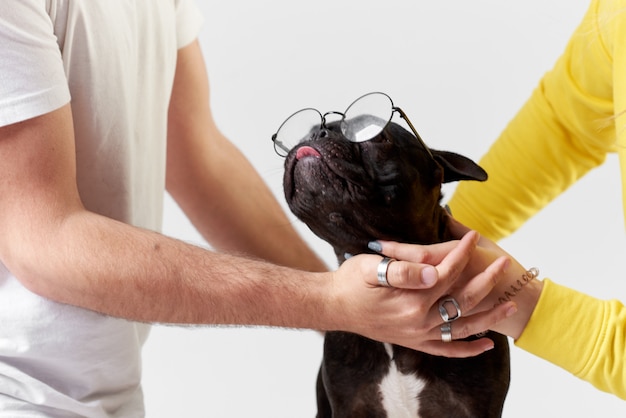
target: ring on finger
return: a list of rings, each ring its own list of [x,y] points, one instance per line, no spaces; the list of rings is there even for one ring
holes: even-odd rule
[[[462,314],[460,306],[458,302],[453,297],[448,295],[443,297],[440,301],[438,307],[440,315],[442,319],[445,323],[451,322],[461,318]],[[451,315],[446,307],[446,306],[450,306],[454,309],[454,313]]]
[[[396,261],[394,258],[384,257],[378,265],[377,270],[377,277],[379,285],[386,287],[392,287],[388,281],[387,277],[388,267],[391,262]]]
[[[447,322],[440,326],[441,334],[441,339],[444,343],[448,343],[452,341],[452,332],[451,328],[452,324],[449,322]]]

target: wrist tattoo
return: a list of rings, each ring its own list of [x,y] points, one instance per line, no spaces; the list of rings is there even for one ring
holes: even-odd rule
[[[497,301],[494,305],[495,307],[503,303],[508,302],[521,291],[523,287],[536,278],[539,274],[539,270],[535,267],[531,267],[526,273],[522,275],[521,279],[517,279],[515,283],[510,286],[509,289],[504,291],[504,295],[499,297]]]

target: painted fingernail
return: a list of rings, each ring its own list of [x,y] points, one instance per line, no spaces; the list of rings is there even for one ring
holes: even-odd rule
[[[346,260],[353,257],[354,256],[350,253],[346,253],[348,252],[344,253],[344,257]]]
[[[382,246],[380,242],[376,241],[372,241],[368,243],[368,248],[371,250],[379,253],[382,252]]]
[[[508,271],[510,264],[511,266],[511,262],[510,258],[507,257],[503,262],[502,267],[502,272],[505,273]]]
[[[517,306],[518,305],[513,304],[513,305],[509,307],[506,311],[506,316],[507,318],[513,315],[518,311]]]
[[[421,272],[422,283],[427,286],[431,286],[436,283],[436,282],[438,278],[438,274],[437,270],[433,267],[432,266],[428,266],[424,268],[423,268]]]

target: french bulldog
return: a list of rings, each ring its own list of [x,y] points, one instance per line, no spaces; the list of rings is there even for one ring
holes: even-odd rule
[[[377,239],[420,244],[431,244],[453,239],[448,229],[448,217],[441,205],[443,183],[464,180],[486,181],[487,173],[471,160],[453,152],[430,150],[432,158],[413,134],[393,122],[388,123],[382,132],[372,139],[364,142],[350,142],[343,135],[337,121],[315,129],[286,155],[283,184],[285,197],[290,210],[318,236],[332,245],[339,262],[345,261],[345,254],[374,253],[367,248],[369,242]],[[496,343],[494,349],[476,357],[464,359],[444,358],[373,340],[348,332],[326,332],[322,362],[317,379],[317,418],[401,417],[440,418],[500,417],[510,381],[509,347],[506,337],[492,332],[487,335]]]

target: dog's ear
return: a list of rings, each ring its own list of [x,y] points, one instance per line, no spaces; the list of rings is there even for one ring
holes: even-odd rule
[[[463,180],[469,180],[484,181],[488,179],[488,173],[472,160],[464,156],[451,152],[434,150],[430,149],[435,159],[444,169],[443,183],[453,182]]]

